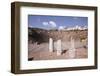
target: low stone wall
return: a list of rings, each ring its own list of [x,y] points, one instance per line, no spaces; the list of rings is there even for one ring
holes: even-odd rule
[[[72,38],[71,37],[75,39],[76,40],[80,40],[87,39],[87,35],[88,35],[86,30],[82,31],[84,30],[79,30],[75,31],[48,31],[47,35],[55,40],[61,39],[62,41],[66,41],[64,40],[68,41]]]
[[[87,30],[74,30],[64,31],[52,30],[46,31],[48,30],[34,30],[36,31],[32,31],[31,34],[29,32],[29,42],[31,40],[35,41],[34,40],[37,42],[41,42],[40,43],[44,42],[48,42],[49,40],[49,38],[53,38],[54,42],[55,41],[59,39],[61,39],[63,41],[70,41],[71,37],[75,39],[73,40],[77,40],[80,41],[78,40],[82,41],[87,39],[88,34]],[[35,33],[34,34],[34,32],[35,32]]]

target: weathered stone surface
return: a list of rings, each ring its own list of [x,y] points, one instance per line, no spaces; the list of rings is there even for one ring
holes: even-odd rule
[[[35,29],[36,28],[32,29],[31,28],[31,32],[29,32],[29,42],[31,40],[36,41],[40,43],[47,42],[49,41],[49,38],[53,38],[54,41],[56,41],[60,39],[63,41],[70,41],[71,37],[72,37],[76,40],[80,41],[86,39],[87,39],[88,32],[86,31],[88,30],[73,30],[65,31],[51,30]],[[29,30],[30,30],[30,29],[29,28]]]
[[[29,36],[28,41],[29,41],[28,46],[28,58],[33,58],[33,60],[41,60],[56,59],[65,59],[80,58],[87,58],[88,56],[88,44],[87,46],[88,38],[87,40],[88,35],[88,31],[86,30],[75,30],[63,31],[53,30],[49,30],[37,29],[34,28],[30,30],[29,28],[29,34],[28,38]],[[57,46],[56,48],[57,43],[55,42],[60,39],[61,41],[61,48],[62,52],[60,54],[62,55],[57,55]],[[75,42],[75,49],[74,53],[71,52],[73,51],[70,51],[69,52],[69,48],[71,50],[71,43],[70,40],[72,36]],[[49,38],[52,38],[53,40],[53,49],[52,51],[54,52],[49,52]],[[73,55],[71,54],[75,54]],[[72,56],[74,57],[71,57]]]

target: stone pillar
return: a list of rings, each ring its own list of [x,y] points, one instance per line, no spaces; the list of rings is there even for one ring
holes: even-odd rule
[[[49,52],[53,52],[53,39],[51,38],[49,38]]]
[[[57,40],[57,47],[56,45],[57,49],[57,56],[61,55],[62,50],[61,49],[61,40]]]
[[[71,58],[75,58],[75,43],[73,42],[75,42],[73,38],[71,36],[71,43],[70,41],[71,46],[69,50],[69,57]]]

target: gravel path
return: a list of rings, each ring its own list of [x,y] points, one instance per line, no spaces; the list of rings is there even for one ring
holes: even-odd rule
[[[62,54],[63,55],[57,56],[56,50],[54,48],[54,52],[50,53],[52,52],[49,52],[48,47],[48,43],[44,43],[37,45],[36,43],[34,44],[29,44],[28,49],[29,50],[28,53],[28,58],[33,58],[33,60],[48,60],[52,59],[50,60],[55,59],[71,59],[71,57],[69,55],[69,49],[71,48],[70,44],[71,46],[70,42],[62,42]],[[88,56],[88,52],[86,47],[86,43],[76,42],[75,43],[75,49],[76,47],[75,52],[75,57],[73,58],[87,58]],[[54,46],[56,46],[56,42],[55,41]]]

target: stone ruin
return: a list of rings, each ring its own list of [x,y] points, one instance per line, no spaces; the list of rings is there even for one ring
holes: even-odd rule
[[[74,58],[75,56],[75,42],[73,38],[71,36],[70,45],[71,43],[70,48],[68,51],[69,55],[70,58]],[[57,56],[62,55],[63,50],[62,49],[62,44],[61,39],[60,39],[56,41],[56,46]],[[53,38],[49,38],[49,52],[54,52],[54,43]]]

